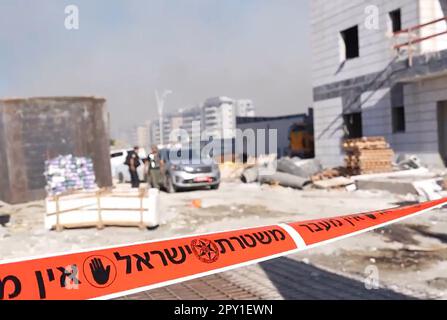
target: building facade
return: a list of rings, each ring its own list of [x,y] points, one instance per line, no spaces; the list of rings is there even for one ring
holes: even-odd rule
[[[252,100],[246,99],[241,99],[239,100],[235,100],[235,103],[236,117],[255,117],[256,113],[255,112],[255,108]]]
[[[150,130],[149,123],[145,123],[147,124],[139,126],[136,129],[136,145],[140,147],[145,148],[147,151],[150,146]]]
[[[251,117],[255,116],[255,108],[252,101],[248,99],[235,100],[227,97],[217,97],[207,99],[202,106],[180,109],[175,112],[165,114],[163,118],[163,141],[160,141],[159,121],[152,121],[150,127],[150,135],[152,143],[159,144],[177,143],[179,139],[171,139],[170,136],[173,131],[177,129],[181,129],[187,132],[189,140],[198,141],[206,140],[210,138],[227,140],[235,138],[236,126],[236,117],[240,116],[247,117]]]
[[[210,98],[205,101],[203,107],[203,120],[204,128],[207,137],[211,137],[215,139],[232,139],[235,135],[236,122],[235,102],[233,99],[226,97],[216,97],[214,98]]]
[[[200,141],[201,139],[201,130],[202,116],[202,112],[200,107],[195,107],[193,108],[183,109],[179,111],[182,118],[182,123],[180,128],[188,133],[189,140]]]
[[[447,0],[370,0],[366,1],[336,0],[330,1],[316,0],[311,2],[312,46],[312,70],[314,121],[316,157],[329,167],[343,164],[342,143],[344,139],[365,136],[384,136],[397,154],[404,153],[416,154],[429,166],[442,166],[447,157],[447,24],[445,18],[447,11]]]
[[[173,140],[171,134],[177,130],[183,130],[187,132],[189,140],[194,138],[200,141],[200,137],[201,131],[192,126],[194,122],[202,123],[202,111],[200,107],[190,108],[180,109],[176,112],[165,114],[163,117],[163,141],[160,141],[160,137],[159,122],[158,120],[151,121],[150,126],[150,139],[152,144],[161,145],[172,143],[176,143],[178,139],[175,136]]]
[[[212,137],[215,139],[231,139],[235,138],[236,120],[237,117],[255,117],[255,108],[252,100],[246,99],[233,99],[223,96],[210,98],[204,102],[203,109],[203,119],[204,129],[208,137]]]

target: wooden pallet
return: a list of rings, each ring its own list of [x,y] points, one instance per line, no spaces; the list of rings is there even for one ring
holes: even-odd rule
[[[392,168],[382,168],[368,169],[364,169],[355,168],[351,169],[348,169],[349,175],[353,176],[358,175],[367,174],[380,173],[384,173],[391,172],[392,170]]]
[[[392,164],[394,153],[390,148],[384,137],[362,137],[364,138],[346,140],[343,145],[346,155],[344,159],[346,167],[351,175],[354,175],[370,173],[379,173],[392,171]]]
[[[384,137],[363,137],[365,138],[354,139],[350,139],[346,140],[343,144],[343,148],[347,151],[354,151],[363,149],[364,150],[372,150],[389,149],[389,144],[385,141]]]

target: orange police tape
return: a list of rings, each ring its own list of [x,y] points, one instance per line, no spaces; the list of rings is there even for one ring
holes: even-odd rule
[[[350,215],[299,222],[200,235],[107,248],[19,261],[6,261],[0,263],[0,300],[30,299],[37,300],[113,298],[199,277],[205,275],[219,272],[285,255],[341,238],[367,231],[416,215],[447,204],[447,198],[410,206]]]

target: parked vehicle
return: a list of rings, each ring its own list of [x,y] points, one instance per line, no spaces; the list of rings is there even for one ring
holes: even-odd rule
[[[129,151],[132,151],[132,149],[122,149],[120,150],[113,150],[110,155],[111,161],[112,177],[116,178],[120,182],[118,183],[130,182],[131,178],[130,179],[129,167],[125,163],[126,158]],[[137,172],[141,182],[146,180],[145,167],[142,160],[146,158],[147,154],[143,148],[140,148],[139,154],[141,165],[137,168]]]
[[[160,156],[164,164],[161,169],[160,184],[165,188],[167,192],[172,193],[184,189],[188,189],[206,187],[213,189],[218,189],[220,184],[220,172],[219,167],[215,161],[209,157],[204,159],[200,157],[200,152],[192,149],[160,149]],[[177,160],[182,156],[182,160]]]
[[[289,129],[289,151],[290,149],[289,156],[291,157],[295,157],[297,156],[303,159],[308,159],[314,157],[314,140],[312,132],[310,132],[308,124],[294,123]]]

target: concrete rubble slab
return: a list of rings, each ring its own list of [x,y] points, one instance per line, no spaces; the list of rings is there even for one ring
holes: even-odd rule
[[[322,189],[326,189],[338,187],[344,187],[355,183],[354,182],[353,180],[345,177],[336,177],[334,178],[325,180],[315,181],[314,180],[313,185],[317,188]]]
[[[378,190],[387,191],[396,194],[400,194],[404,195],[408,194],[423,195],[421,191],[424,185],[442,182],[443,178],[429,172],[420,172],[416,170],[407,170],[389,174],[390,175],[382,174],[377,176],[371,175],[367,177],[358,176],[354,177],[350,177],[356,182],[357,189],[362,190]],[[416,174],[412,174],[412,171],[417,171]],[[421,187],[417,186],[421,185]]]
[[[305,186],[311,183],[310,179],[283,172],[276,172],[272,174],[259,175],[259,179],[260,183],[264,183],[273,184],[277,183],[281,186],[294,188],[301,189]]]
[[[305,159],[303,160],[299,158],[291,158],[285,157],[277,160],[277,171],[292,174],[301,177],[308,178],[324,169],[318,159]]]

